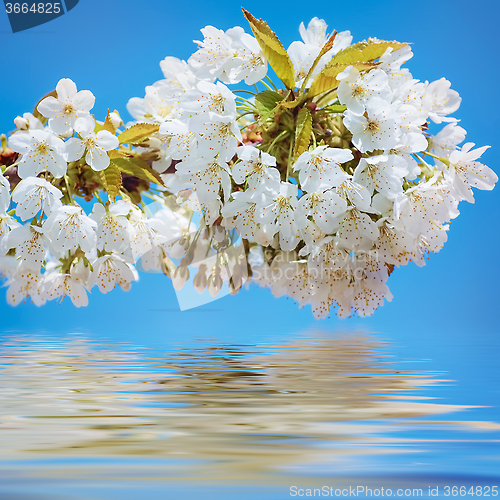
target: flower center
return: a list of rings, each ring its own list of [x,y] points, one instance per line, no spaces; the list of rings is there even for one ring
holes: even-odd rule
[[[368,120],[366,126],[365,125],[365,130],[372,133],[376,132],[380,130],[378,122],[372,120]]]
[[[85,139],[86,148],[91,149],[96,148],[97,144],[95,137],[94,138],[92,134]]]
[[[364,96],[365,96],[365,89],[362,87],[358,85],[354,87],[352,91],[352,97],[355,98],[360,98]]]
[[[46,154],[50,151],[50,147],[49,146],[45,141],[42,141],[37,144],[35,152],[38,154],[42,154],[40,155]]]
[[[211,103],[209,106],[210,110],[214,110],[222,113],[224,110],[224,103],[225,99],[222,95],[218,94],[218,95],[211,96]]]
[[[173,106],[167,105],[168,106],[163,106],[159,107],[159,116],[163,117],[164,118],[171,114],[172,110],[173,110]]]
[[[252,67],[255,68],[263,64],[262,58],[258,55],[256,55],[252,53],[252,57],[249,62]]]
[[[66,104],[64,108],[64,114],[69,115],[73,114],[75,111],[75,109],[72,104]]]
[[[288,206],[289,202],[287,197],[280,196],[278,199],[278,204],[280,208],[284,208]]]
[[[230,133],[230,124],[228,123],[226,124],[222,124],[219,128],[219,134],[222,136],[228,136]]]

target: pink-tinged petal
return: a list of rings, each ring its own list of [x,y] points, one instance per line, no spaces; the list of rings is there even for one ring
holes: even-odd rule
[[[59,101],[53,96],[49,96],[44,99],[38,104],[37,109],[42,115],[48,118],[52,118],[56,116],[60,111],[61,106]]]
[[[12,135],[9,139],[9,147],[16,152],[21,153],[26,152],[30,150],[32,146],[32,138],[29,134],[21,132],[22,133],[16,133]]]
[[[73,100],[73,104],[79,111],[88,112],[92,109],[95,103],[95,98],[93,94],[88,90],[83,90],[78,92]]]
[[[102,148],[97,147],[89,149],[86,155],[86,162],[96,171],[100,171],[104,170],[109,166],[110,162],[109,156],[107,154]]]
[[[96,133],[97,140],[100,147],[107,151],[117,148],[119,144],[119,139],[108,131],[103,130]]]
[[[83,155],[85,150],[85,146],[84,142],[80,139],[74,138],[69,138],[65,143],[65,147],[64,156],[68,162],[73,161],[80,159]]]
[[[67,78],[62,78],[58,83],[56,87],[56,91],[60,102],[66,102],[73,99],[77,93],[77,89],[76,85],[72,80]]]

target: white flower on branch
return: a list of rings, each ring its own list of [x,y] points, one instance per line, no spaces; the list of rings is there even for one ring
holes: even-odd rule
[[[114,253],[97,258],[92,264],[93,271],[89,280],[88,287],[90,290],[96,284],[100,291],[105,294],[115,288],[117,283],[125,292],[130,289],[132,281],[137,281],[139,278],[136,270],[131,260],[124,256]]]
[[[65,144],[65,154],[68,161],[80,160],[86,150],[85,161],[96,171],[106,170],[110,163],[110,159],[107,152],[118,147],[119,143],[118,138],[106,130],[102,130],[94,134],[95,122],[91,116],[87,118],[78,119],[75,124],[75,129],[81,138],[74,138],[68,139]]]
[[[87,117],[95,102],[95,98],[91,92],[87,90],[77,92],[77,88],[75,84],[72,80],[66,78],[60,80],[56,86],[57,98],[51,96],[47,97],[40,102],[37,109],[41,114],[49,119],[49,126],[57,135],[63,135],[71,131],[77,119],[83,117]]]
[[[60,190],[44,179],[34,177],[30,177],[21,181],[17,186],[12,195],[12,200],[17,203],[16,210],[16,214],[23,222],[37,215],[41,210],[48,216],[62,205],[60,201],[63,195]]]
[[[96,234],[95,232],[97,225],[91,218],[87,216],[81,208],[77,206],[63,205],[51,214],[43,224],[43,228],[44,234],[50,238],[52,249],[61,257],[67,256],[68,252],[74,251],[80,247],[83,252],[90,253],[95,250],[96,244]]]
[[[9,140],[9,145],[13,150],[22,154],[18,168],[18,175],[23,179],[30,177],[36,177],[41,172],[47,170],[56,178],[60,178],[64,176],[67,170],[67,163],[63,157],[65,143],[48,129],[40,130],[35,129],[28,132],[18,132],[12,135]]]

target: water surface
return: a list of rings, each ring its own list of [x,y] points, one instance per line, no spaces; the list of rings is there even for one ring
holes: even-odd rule
[[[307,488],[364,484],[403,488],[453,484],[498,484],[500,424],[487,418],[489,412],[470,404],[448,404],[435,395],[453,384],[446,373],[430,370],[422,360],[398,360],[389,344],[368,333],[315,331],[297,335],[289,342],[228,344],[217,340],[204,340],[188,345],[162,349],[122,343],[101,342],[82,334],[61,335],[5,334],[0,345],[0,498],[139,498],[165,498],[165,492],[184,497],[237,498],[289,498],[291,484]]]

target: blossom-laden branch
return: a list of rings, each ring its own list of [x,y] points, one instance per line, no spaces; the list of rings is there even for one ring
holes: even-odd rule
[[[34,111],[15,118],[16,132],[2,142],[0,184],[0,271],[6,279],[8,302],[14,305],[30,297],[36,305],[68,295],[76,306],[88,305],[87,292],[95,285],[104,294],[118,285],[127,291],[138,278],[137,260],[145,271],[161,271],[171,278],[176,289],[182,288],[193,274],[193,288],[218,295],[225,282],[235,294],[247,279],[270,288],[275,296],[288,295],[302,305],[311,304],[315,317],[326,317],[336,306],[339,316],[370,314],[392,296],[386,283],[394,268],[413,262],[423,266],[427,252],[439,252],[447,238],[448,222],[459,214],[457,206],[463,200],[474,202],[472,188],[491,190],[498,179],[493,171],[477,161],[488,147],[473,148],[472,142],[459,147],[467,132],[450,115],[459,108],[461,99],[444,78],[431,83],[415,80],[403,64],[413,56],[409,44],[371,39],[354,44],[349,31],[328,35],[325,22],[317,18],[299,28],[301,39],[285,49],[268,24],[243,11],[255,38],[239,27],[223,31],[209,25],[201,30],[203,39],[187,62],[169,56],[159,63],[165,77],[147,88],[144,98],[131,98],[126,108],[135,120],[125,126],[117,112],[108,112],[103,122],[91,115],[95,99],[89,90],[78,91],[74,82],[64,78],[37,105]],[[267,76],[269,64],[283,84],[283,89]],[[429,133],[431,122],[445,125],[438,133]],[[243,240],[239,248],[233,244],[238,236]],[[233,89],[243,82],[250,87]]]

